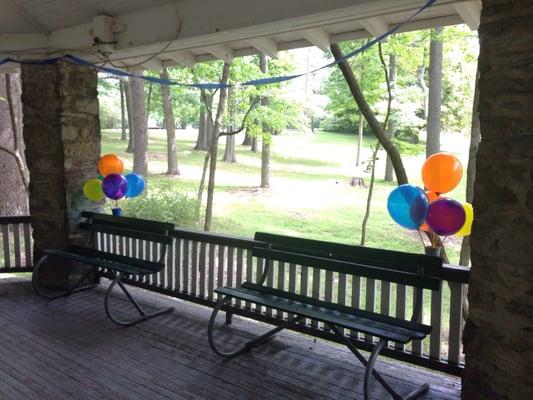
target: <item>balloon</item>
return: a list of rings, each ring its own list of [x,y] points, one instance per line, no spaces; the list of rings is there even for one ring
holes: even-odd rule
[[[101,175],[105,177],[110,174],[122,174],[124,171],[124,164],[121,158],[114,154],[106,154],[99,159],[98,164],[98,169]]]
[[[439,198],[439,196],[437,193],[430,191],[426,191],[425,193],[428,199],[429,203],[430,204]],[[430,232],[430,229],[427,223],[423,223],[420,228],[422,230],[428,232]]]
[[[462,202],[464,203],[461,203],[464,209],[466,217],[465,222],[461,228],[455,235],[459,237],[467,236],[471,234],[471,229],[474,215],[473,210],[473,208],[471,204],[467,202]]]
[[[125,195],[126,197],[131,198],[135,197],[139,195],[143,192],[145,185],[144,178],[140,175],[135,173],[131,173],[125,176],[125,177],[129,186]]]
[[[103,200],[105,196],[102,190],[102,182],[98,179],[90,179],[85,182],[83,188],[83,192],[86,197],[90,200],[95,201],[99,201]]]
[[[428,200],[423,190],[415,186],[405,184],[397,187],[389,194],[387,205],[388,211],[393,220],[400,225],[408,229],[418,229],[425,219],[428,206]]]
[[[465,223],[466,217],[465,211],[462,205],[457,201],[447,198],[444,198],[437,200],[430,204],[428,209],[426,221],[431,230],[438,235],[445,236],[449,236],[458,232]]]
[[[102,183],[102,188],[105,195],[112,200],[116,200],[120,199],[125,196],[125,194],[128,188],[128,184],[126,178],[121,175],[117,174],[110,174],[105,177]]]
[[[425,187],[429,190],[440,194],[442,193],[446,193],[454,189],[459,183],[462,177],[463,170],[460,161],[452,154],[442,152],[431,155],[425,162],[422,169],[422,177]]]

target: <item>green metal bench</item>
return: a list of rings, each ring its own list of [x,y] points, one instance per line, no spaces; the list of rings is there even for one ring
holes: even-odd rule
[[[169,308],[150,313],[146,312],[142,307],[132,296],[122,281],[125,278],[134,278],[143,279],[147,276],[157,273],[165,268],[165,258],[168,246],[172,244],[170,233],[174,228],[173,224],[87,212],[83,212],[79,228],[90,232],[91,242],[97,244],[97,234],[117,235],[126,239],[140,240],[151,242],[159,248],[159,261],[150,261],[138,258],[116,254],[110,251],[104,251],[98,250],[93,247],[73,246],[63,249],[44,249],[44,256],[36,263],[33,271],[32,280],[33,287],[36,293],[49,299],[55,299],[67,296],[80,291],[94,288],[96,284],[84,284],[89,276],[97,269],[99,273],[110,277],[112,281],[106,293],[104,303],[105,312],[111,321],[122,326],[129,326],[175,310],[173,308]],[[39,282],[40,273],[49,259],[54,257],[65,259],[94,267],[81,276],[69,290],[57,292],[46,291]],[[120,288],[139,313],[139,317],[128,320],[121,320],[114,316],[111,310],[110,303],[111,293],[116,285]]]
[[[389,341],[402,344],[406,344],[413,340],[423,340],[431,331],[431,327],[418,322],[422,315],[423,289],[439,290],[441,286],[440,271],[443,262],[440,258],[427,256],[283,236],[264,233],[256,233],[255,240],[266,243],[266,247],[255,247],[252,255],[264,260],[262,275],[257,283],[245,282],[239,287],[220,287],[214,291],[219,294],[217,303],[209,321],[208,330],[209,343],[213,351],[221,357],[232,358],[272,338],[274,334],[284,329],[293,327],[307,318],[312,320],[321,322],[335,334],[336,340],[346,345],[362,364],[366,367],[364,381],[364,398],[370,400],[370,382],[373,375],[394,399],[415,399],[429,391],[429,385],[425,384],[405,396],[399,395],[374,368],[377,357]],[[412,319],[406,320],[363,310],[266,286],[267,277],[272,271],[274,261],[295,264],[332,272],[385,281],[413,287],[415,296]],[[217,314],[221,309],[226,312],[226,322],[231,323],[231,299],[237,299],[261,306],[286,312],[289,316],[274,329],[234,350],[228,351],[222,350],[214,341],[214,327]],[[344,328],[378,338],[367,360],[353,343],[343,332]]]

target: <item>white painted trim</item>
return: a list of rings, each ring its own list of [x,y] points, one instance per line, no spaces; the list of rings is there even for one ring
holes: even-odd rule
[[[364,19],[359,21],[365,30],[370,33],[370,35],[374,37],[378,37],[385,33],[389,30],[389,26],[384,17],[375,17],[371,18]]]
[[[453,7],[460,16],[464,22],[468,25],[471,30],[476,30],[479,28],[482,6],[481,0],[473,0],[455,4],[454,3]]]
[[[315,28],[311,29],[307,29],[302,32],[302,36],[313,45],[319,48],[324,51],[328,51],[331,43],[331,38],[329,33],[322,28]]]
[[[217,58],[223,60],[224,62],[231,63],[235,57],[234,51],[229,46],[225,45],[213,45],[215,46],[210,46],[206,48],[206,50]]]
[[[176,51],[172,52],[164,53],[160,58],[173,60],[176,63],[168,64],[168,61],[164,62],[164,66],[177,65],[175,64],[181,65],[187,67],[193,67],[196,62],[195,57],[193,53],[188,51]]]
[[[268,37],[261,37],[257,38],[249,39],[248,42],[251,46],[255,48],[260,52],[272,58],[278,58],[278,43],[272,39]]]

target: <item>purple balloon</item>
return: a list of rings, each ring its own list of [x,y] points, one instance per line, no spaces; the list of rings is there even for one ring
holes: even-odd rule
[[[443,198],[430,203],[426,219],[426,222],[432,231],[441,236],[449,236],[458,232],[464,224],[466,219],[466,215],[463,206],[457,201],[447,198]]]
[[[105,195],[109,198],[113,200],[118,200],[124,197],[126,193],[128,186],[127,180],[122,175],[118,174],[108,174],[104,179],[102,183],[102,189]]]

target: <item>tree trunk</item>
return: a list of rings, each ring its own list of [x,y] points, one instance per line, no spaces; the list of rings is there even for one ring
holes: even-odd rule
[[[227,135],[226,138],[226,142],[224,155],[222,160],[225,162],[236,163],[235,146],[235,135]],[[232,132],[235,128],[235,114],[234,112],[235,108],[233,102],[233,91],[230,87],[228,90],[227,106],[227,110],[229,118],[228,132]]]
[[[251,146],[252,142],[252,139],[250,134],[248,128],[246,128],[245,133],[245,135],[242,143],[240,144],[243,146]]]
[[[0,215],[28,215],[27,170],[23,156],[22,119],[21,87],[19,74],[0,74],[0,173],[2,177],[0,181]]]
[[[262,143],[261,166],[261,187],[266,188],[270,187],[270,170],[272,132],[271,128],[267,123],[263,122],[262,127]],[[260,65],[260,69],[263,74],[268,74],[268,60],[266,55],[261,54],[259,58]],[[265,107],[269,107],[269,100],[267,96],[263,96],[261,100],[261,105]]]
[[[361,163],[361,152],[363,140],[364,126],[364,119],[362,113],[359,114],[358,129],[357,146],[356,161],[356,165],[358,168]]]
[[[393,96],[392,100],[394,100],[394,95],[396,80],[396,54],[389,54],[389,81],[391,89]],[[385,171],[385,181],[393,181],[393,169],[390,157],[387,156],[386,160]],[[394,136],[394,126],[393,119],[390,118],[388,122],[387,131],[387,136],[392,140]]]
[[[211,230],[214,197],[217,160],[218,142],[220,130],[220,126],[223,112],[225,107],[227,92],[227,88],[221,88],[219,94],[219,99],[217,111],[213,127],[213,131],[211,137],[210,147],[209,172],[206,209],[204,228],[205,232]],[[221,84],[227,84],[229,77],[230,64],[225,61],[222,72]]]
[[[226,138],[226,143],[225,150],[223,158],[223,161],[226,162],[234,163],[238,160],[236,160],[235,151],[235,135],[227,135]]]
[[[166,85],[161,85],[162,101],[163,101],[165,125],[167,134],[167,175],[181,175],[178,167],[177,152],[175,134],[175,121],[170,90],[170,86]],[[168,70],[165,67],[160,75],[162,80],[169,80]]]
[[[204,96],[207,100],[207,105],[202,106],[202,111],[200,112],[199,123],[199,127],[197,139],[196,144],[194,150],[200,150],[205,151],[209,150],[209,146],[211,137],[212,129],[212,118],[207,115],[212,112],[213,96],[208,94],[202,89],[200,97],[201,103],[205,102],[204,101]],[[204,110],[204,107],[208,109]]]
[[[243,141],[241,145],[244,146],[251,146],[252,142],[252,139],[249,133],[248,128],[245,131],[245,136]]]
[[[479,101],[479,72],[478,70],[474,95],[470,143],[469,150],[469,156],[467,168],[466,187],[466,201],[472,204],[474,195],[474,185],[476,173],[476,156],[478,149],[481,136],[480,135],[480,118],[478,109]],[[459,264],[467,267],[470,263],[470,236],[465,236],[462,241]]]
[[[262,142],[261,166],[261,188],[270,188],[270,178],[271,168],[270,164],[271,156],[271,137],[263,137]]]
[[[131,77],[129,80],[124,82],[124,87],[126,103],[126,107],[128,122],[128,145],[126,151],[128,153],[133,153],[134,147],[134,142],[133,119],[132,105],[131,90]]]
[[[132,103],[133,123],[133,135],[134,140],[133,163],[133,171],[141,175],[146,179],[148,170],[148,141],[147,128],[146,105],[144,89],[144,80],[135,78],[130,79],[130,83]]]
[[[346,61],[340,61],[339,66],[346,80],[352,94],[367,122],[376,137],[391,159],[396,176],[397,181],[399,185],[408,183],[408,179],[406,173],[400,154],[393,143],[386,134],[367,103],[350,66]],[[330,48],[336,60],[343,57],[341,50],[337,44],[332,44]]]
[[[428,114],[428,88],[425,81],[425,72],[426,68],[425,65],[420,65],[417,70],[417,83],[419,87],[421,90],[423,98],[423,117],[426,121],[427,120]]]
[[[125,97],[124,84],[121,79],[119,82],[120,92],[121,115],[121,138],[122,142],[127,140],[126,125],[126,118],[125,101]]]
[[[254,137],[251,138],[251,151],[255,153],[256,152],[258,151],[258,138],[254,136]]]
[[[148,123],[150,112],[151,105],[151,101],[153,90],[153,83],[151,82],[149,82],[148,95],[147,94],[146,106],[146,124],[148,128]]]
[[[442,69],[443,57],[442,28],[438,27],[431,32],[430,53],[429,78],[429,95],[428,108],[427,129],[426,152],[426,157],[439,152],[440,148],[441,117],[442,89]]]
[[[208,150],[207,123],[208,125],[207,119],[207,115],[205,111],[201,111],[199,117],[199,124],[197,140],[195,145],[194,150],[201,150],[205,151]]]

